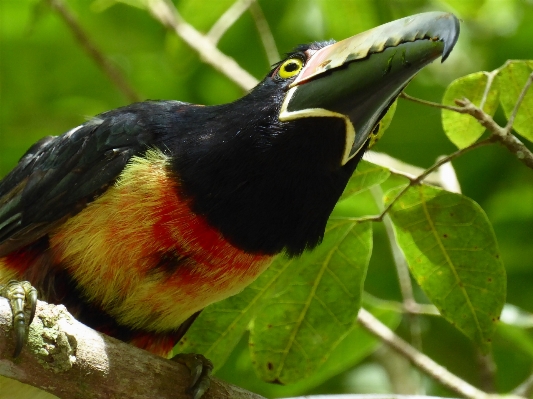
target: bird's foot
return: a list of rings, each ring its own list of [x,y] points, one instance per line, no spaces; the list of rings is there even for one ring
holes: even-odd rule
[[[191,383],[187,389],[187,393],[191,394],[193,399],[200,399],[210,386],[210,377],[213,367],[212,362],[203,356],[198,354],[190,353],[181,353],[174,356],[172,360],[184,365],[190,370],[192,379]]]
[[[13,327],[15,334],[15,345],[14,358],[19,355],[25,342],[28,326],[33,320],[35,313],[37,301],[37,290],[27,281],[20,281],[12,280],[5,284],[0,284],[0,296],[8,299],[12,310]],[[29,316],[26,314],[29,308]]]

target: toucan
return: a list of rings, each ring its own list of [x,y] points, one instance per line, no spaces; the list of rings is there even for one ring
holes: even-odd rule
[[[253,90],[232,103],[210,106],[195,105],[178,101],[144,101],[105,112],[58,136],[45,137],[30,148],[0,184],[0,293],[11,300],[17,355],[22,351],[28,320],[34,317],[36,298],[64,305],[78,320],[95,329],[161,355],[167,355],[204,307],[241,291],[267,268],[275,255],[282,253],[295,257],[317,246],[323,238],[326,222],[354,170],[371,143],[385,113],[416,73],[440,56],[445,61],[457,41],[460,26],[457,18],[450,13],[430,12],[396,20],[339,42],[327,41],[298,46],[273,68]],[[190,388],[196,398],[207,389],[201,377]]]

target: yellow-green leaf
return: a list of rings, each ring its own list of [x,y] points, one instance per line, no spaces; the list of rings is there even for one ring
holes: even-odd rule
[[[249,323],[261,309],[265,299],[274,285],[280,283],[280,276],[291,266],[291,262],[275,260],[271,266],[259,276],[257,280],[239,294],[213,304],[204,309],[198,318],[193,324],[185,336],[176,347],[177,351],[183,353],[201,353],[212,361],[216,370],[222,367],[248,327]]]
[[[533,61],[510,61],[500,72],[498,78],[498,85],[500,92],[500,101],[504,110],[506,117],[509,118],[528,78],[533,72]],[[528,140],[533,141],[533,90],[530,88],[527,92],[517,112],[513,127],[517,132]]]
[[[423,290],[445,318],[471,339],[486,353],[498,319],[505,301],[506,289],[506,275],[492,227],[485,214],[479,205],[467,197],[428,186],[416,186],[409,189],[393,206],[390,213],[400,247],[404,253],[412,273]],[[386,202],[394,198],[400,189],[395,189],[387,194]]]
[[[339,200],[339,202],[370,188],[385,181],[390,175],[390,170],[363,160],[361,160],[349,181],[342,195]]]
[[[453,81],[446,90],[443,98],[442,103],[446,105],[456,106],[454,99],[468,98],[474,105],[481,107],[488,115],[494,115],[498,105],[498,91],[496,87],[489,78],[487,72],[476,72]],[[442,110],[442,123],[444,131],[450,140],[459,148],[464,148],[474,143],[483,133],[485,129],[475,118],[469,115],[447,110]],[[486,93],[485,102],[481,103]]]
[[[279,282],[252,324],[250,334],[250,344],[252,359],[257,373],[263,380],[284,383],[292,383],[303,379],[313,374],[351,330],[361,302],[362,289],[371,252],[372,242],[371,223],[358,223],[351,221],[336,221],[329,223],[323,243],[311,252],[304,253],[299,259],[278,258],[270,268],[274,270],[282,270],[278,278]]]
[[[241,293],[225,300],[211,305],[204,309],[187,333],[175,347],[176,353],[200,353],[212,361],[216,370],[222,367],[244,333],[259,304],[258,300],[264,292],[259,289],[248,287]],[[268,270],[263,276],[268,276]]]
[[[379,121],[377,130],[374,129],[370,136],[370,143],[368,148],[372,148],[380,139],[388,128],[389,127],[395,113],[397,106],[397,100],[395,100],[388,109],[383,118]]]

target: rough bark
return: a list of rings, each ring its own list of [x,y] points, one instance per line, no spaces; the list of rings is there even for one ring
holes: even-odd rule
[[[64,399],[129,398],[136,399],[157,398],[190,399],[185,392],[190,380],[190,372],[185,366],[152,354],[97,332],[76,321],[63,306],[50,305],[44,302],[38,302],[36,316],[30,327],[27,344],[17,359],[11,358],[14,348],[13,331],[11,323],[11,311],[6,299],[0,297],[0,375],[5,376],[36,387]],[[208,392],[204,395],[204,399],[227,398],[259,399],[263,397],[213,378]]]

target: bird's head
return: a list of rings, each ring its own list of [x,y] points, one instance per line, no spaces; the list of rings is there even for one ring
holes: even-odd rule
[[[276,64],[267,79],[275,81],[283,95],[279,116],[280,122],[288,122],[305,118],[328,117],[339,118],[344,122],[345,134],[345,145],[340,164],[344,165],[361,151],[376,126],[388,108],[418,71],[442,55],[442,62],[447,58],[456,43],[459,33],[459,22],[453,14],[440,12],[429,12],[404,18],[382,25],[339,42],[324,42],[300,46],[290,53],[287,58]]]
[[[234,103],[213,107],[202,107],[197,112],[202,115],[201,136],[208,145],[195,145],[177,158],[182,165],[178,165],[186,189],[196,198],[193,210],[202,214],[236,244],[252,252],[276,253],[283,250],[295,255],[318,244],[323,235],[326,222],[354,169],[372,140],[372,135],[387,110],[417,72],[439,57],[446,59],[456,42],[459,32],[459,22],[451,13],[429,12],[394,21],[338,42],[323,42],[299,46],[283,60],[276,64],[262,82],[247,95]]]

